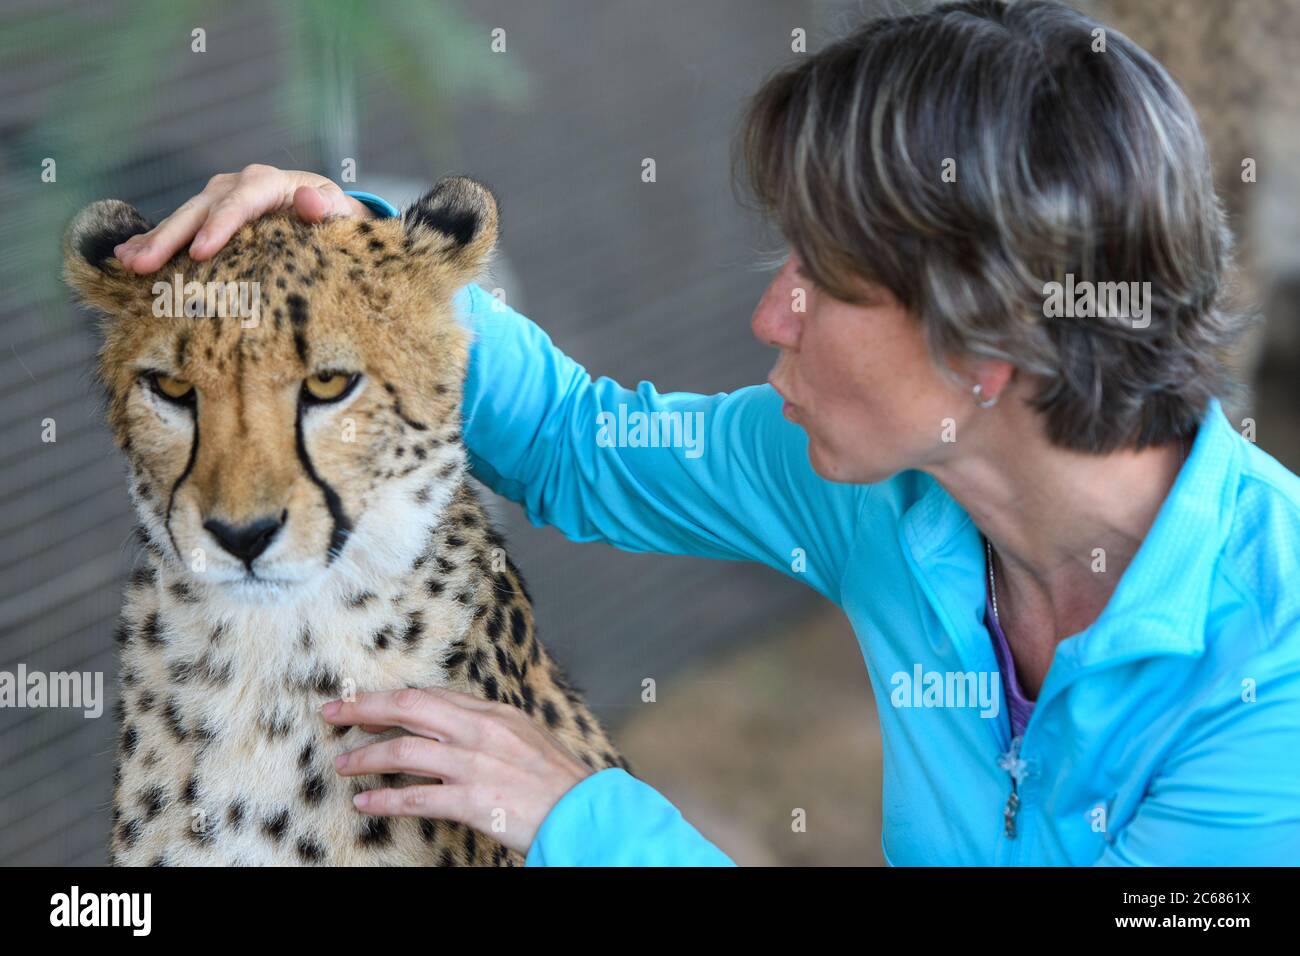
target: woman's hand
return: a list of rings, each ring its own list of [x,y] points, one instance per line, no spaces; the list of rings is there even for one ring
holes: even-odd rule
[[[304,221],[318,222],[328,215],[346,215],[373,219],[376,215],[362,203],[345,195],[340,187],[327,178],[308,172],[283,170],[255,163],[236,174],[219,174],[213,177],[202,192],[188,201],[148,232],[134,236],[115,247],[114,254],[128,270],[141,274],[155,272],[192,238],[189,250],[190,257],[201,262],[216,254],[242,225],[267,213],[292,207]]]
[[[357,725],[372,733],[399,726],[409,735],[370,744],[336,757],[336,770],[343,776],[392,773],[438,778],[441,783],[366,791],[353,800],[358,809],[372,815],[425,817],[455,821],[471,826],[518,853],[527,853],[543,820],[565,793],[593,772],[561,746],[557,740],[516,708],[440,687],[360,694],[354,702],[330,701],[321,710],[326,720],[333,725]]]

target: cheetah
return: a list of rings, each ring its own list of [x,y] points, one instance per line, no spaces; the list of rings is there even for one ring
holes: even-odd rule
[[[447,820],[371,817],[352,808],[355,792],[414,781],[394,773],[345,780],[332,770],[335,755],[400,732],[330,727],[318,712],[323,702],[354,692],[438,685],[521,708],[593,770],[628,766],[576,690],[537,639],[531,597],[469,481],[459,413],[470,335],[454,317],[453,294],[481,271],[496,244],[499,217],[492,192],[472,179],[445,178],[398,218],[374,221],[335,217],[313,226],[283,212],[245,225],[213,260],[197,263],[181,252],[154,276],[135,276],[112,256],[113,245],[150,227],[137,210],[116,199],[92,203],[73,218],[64,238],[64,274],[79,301],[100,314],[97,373],[112,434],[124,457],[142,559],[130,576],[118,629],[121,693],[109,861],[121,865],[520,865],[523,857],[481,833]]]

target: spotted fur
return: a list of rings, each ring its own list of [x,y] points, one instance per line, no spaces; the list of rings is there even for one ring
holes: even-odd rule
[[[118,864],[277,864],[516,865],[522,859],[485,835],[448,821],[369,817],[354,810],[350,798],[360,790],[411,782],[397,777],[341,778],[332,769],[335,755],[383,736],[329,727],[318,714],[320,704],[350,692],[440,685],[520,707],[593,769],[626,765],[585,703],[538,641],[530,597],[467,479],[458,408],[468,352],[467,335],[452,314],[451,295],[479,272],[497,241],[497,211],[490,191],[469,179],[445,179],[399,219],[370,222],[337,217],[313,226],[283,214],[248,224],[208,263],[178,255],[155,275],[137,278],[112,257],[112,246],[149,225],[125,202],[96,202],[76,216],[65,238],[65,274],[81,300],[102,314],[100,369],[110,426],[125,456],[144,558],[131,577],[119,628],[121,701],[110,857]],[[184,282],[258,282],[259,318],[154,315],[159,286],[179,274]],[[314,404],[303,391],[306,377],[326,370],[359,372],[357,384],[338,403]],[[149,383],[154,372],[194,384],[192,406],[177,405]],[[258,529],[265,550],[224,546],[232,529]]]

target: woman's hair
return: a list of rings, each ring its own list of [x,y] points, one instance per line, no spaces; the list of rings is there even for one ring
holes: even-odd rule
[[[943,358],[972,355],[1003,359],[1043,380],[1032,405],[1045,416],[1047,437],[1058,446],[1094,453],[1168,443],[1193,433],[1210,398],[1236,392],[1229,364],[1232,346],[1249,321],[1220,303],[1232,243],[1214,189],[1208,155],[1191,106],[1164,68],[1128,38],[1059,3],[966,0],[914,15],[879,19],[769,78],[750,102],[736,145],[737,172],[779,226],[811,279],[838,299],[862,303],[860,279],[887,287],[918,319],[939,370],[955,376]],[[1137,291],[1142,299],[1118,299],[1122,291]]]

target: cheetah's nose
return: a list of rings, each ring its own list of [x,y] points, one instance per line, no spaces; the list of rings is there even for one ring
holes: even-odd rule
[[[235,527],[217,519],[210,519],[204,523],[203,527],[210,532],[223,548],[250,568],[253,561],[267,549],[287,517],[287,510],[278,517],[265,517],[239,527]]]

